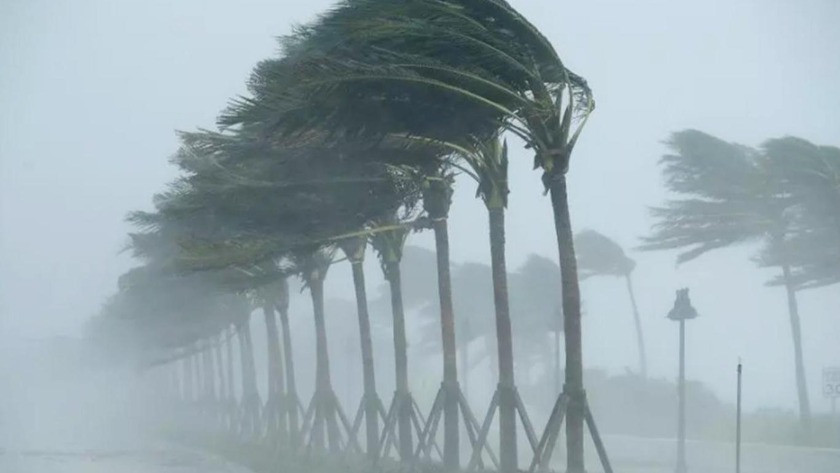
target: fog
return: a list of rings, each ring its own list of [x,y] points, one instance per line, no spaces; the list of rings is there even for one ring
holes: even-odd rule
[[[245,83],[255,63],[277,53],[277,38],[330,7],[332,0],[211,2],[197,0],[136,2],[43,0],[6,0],[0,4],[0,336],[3,388],[0,424],[0,451],[84,449],[115,443],[123,450],[156,449],[159,445],[145,429],[126,428],[121,416],[137,420],[145,410],[132,387],[139,377],[125,367],[104,369],[81,341],[88,322],[116,290],[117,277],[139,263],[126,252],[129,210],[152,210],[152,197],[179,174],[168,159],[179,147],[176,131],[214,128],[218,112],[234,97],[246,93]],[[699,317],[687,324],[687,379],[701,383],[730,409],[735,403],[735,371],[739,358],[744,364],[744,407],[747,414],[769,409],[796,412],[797,396],[785,290],[765,285],[779,270],[758,268],[751,260],[759,244],[746,244],[716,251],[677,266],[675,251],[642,252],[636,249],[655,221],[648,210],[669,198],[658,162],[667,149],[663,143],[672,132],[690,128],[751,147],[790,134],[820,145],[840,146],[840,28],[840,3],[830,0],[787,2],[779,0],[665,2],[510,0],[513,5],[548,37],[567,65],[586,78],[598,102],[572,158],[569,174],[570,208],[574,230],[593,229],[614,239],[636,262],[634,284],[646,340],[649,378],[672,383],[677,376],[678,325],[666,319],[678,288],[688,287]],[[637,349],[627,293],[621,280],[603,276],[582,281],[584,368],[608,377],[637,370]],[[517,271],[532,254],[558,260],[550,203],[537,171],[532,170],[533,153],[512,140],[506,241],[508,271]],[[822,368],[840,365],[840,289],[835,285],[798,291],[806,376],[813,413],[828,414],[832,404],[821,392]],[[334,264],[325,283],[335,390],[353,413],[361,393],[358,339],[350,264]],[[468,176],[458,176],[449,225],[452,264],[490,263],[486,212]],[[388,300],[376,255],[370,250],[365,264],[374,325],[378,383],[388,399],[394,384],[389,321],[376,318],[375,300]],[[411,366],[423,375],[411,376],[412,389],[427,410],[440,380],[439,355],[421,356],[419,307],[407,307]],[[312,335],[309,296],[293,283],[290,313],[295,334]],[[491,364],[483,362],[470,377],[475,405],[487,406],[495,382]],[[308,340],[296,342],[301,397],[311,396],[314,349]],[[257,354],[266,352],[262,316],[255,313],[252,323]],[[66,339],[73,349],[87,353],[72,361],[47,349]],[[412,233],[407,244],[434,250],[432,232]],[[263,394],[265,362],[258,354],[257,369]],[[340,352],[339,338],[345,336],[348,356]],[[55,369],[58,359],[73,367]]]

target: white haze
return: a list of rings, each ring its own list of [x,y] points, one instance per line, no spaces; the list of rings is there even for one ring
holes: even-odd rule
[[[276,52],[274,37],[289,32],[291,23],[308,21],[331,1],[222,1],[4,0],[0,5],[0,345],[4,346],[3,383],[17,384],[14,410],[23,423],[59,412],[34,408],[49,384],[24,385],[33,379],[21,377],[26,368],[47,364],[23,355],[32,345],[55,336],[79,336],[84,323],[114,290],[117,276],[136,263],[120,252],[130,227],[122,220],[128,210],[151,208],[151,196],[177,174],[166,159],[178,146],[174,131],[213,126],[215,116],[229,98],[241,93],[252,65]],[[598,104],[574,157],[570,176],[573,223],[577,229],[594,228],[632,249],[651,224],[647,209],[666,198],[656,162],[664,151],[661,142],[670,132],[690,127],[749,145],[790,133],[820,144],[840,146],[840,27],[840,1],[618,1],[515,0],[511,1],[551,39],[568,65],[589,80]],[[795,407],[791,342],[783,291],[762,286],[773,271],[758,270],[748,259],[753,247],[724,250],[677,268],[672,254],[632,252],[638,263],[636,285],[646,333],[651,376],[672,378],[676,370],[676,327],[665,318],[677,288],[688,286],[701,317],[689,325],[688,377],[707,383],[723,400],[733,400],[734,367],[739,356],[746,364],[747,407]],[[634,364],[636,350],[624,291],[617,280],[585,281],[585,365],[620,372]],[[557,257],[548,203],[527,151],[514,147],[511,170],[511,195],[507,222],[509,267],[515,269],[531,253]],[[820,396],[819,377],[823,366],[840,364],[840,291],[837,286],[800,293],[808,385],[815,410],[825,411],[829,404]],[[451,219],[452,259],[487,261],[486,213],[474,196],[474,183],[460,180]],[[328,286],[341,297],[352,298],[347,267],[331,269]],[[296,300],[300,327],[309,330],[306,303]],[[410,243],[432,247],[430,235],[418,235]],[[378,284],[376,263],[370,262],[371,289]],[[90,399],[100,391],[87,388],[77,398]],[[15,420],[4,413],[5,428]]]

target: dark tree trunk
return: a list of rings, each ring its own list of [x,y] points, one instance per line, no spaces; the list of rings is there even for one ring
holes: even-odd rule
[[[810,404],[809,400],[806,377],[805,373],[800,320],[796,290],[792,280],[790,265],[783,265],[783,276],[787,295],[788,309],[791,327],[794,352],[795,371],[799,406],[799,411],[800,423],[806,436],[810,434],[811,420]]]
[[[584,425],[586,405],[583,381],[580,289],[568,203],[567,187],[565,175],[555,175],[548,180],[553,211],[561,272],[565,344],[565,380],[564,391],[569,398],[566,423],[567,443],[567,473],[584,473]]]
[[[499,381],[500,447],[500,470],[505,473],[511,473],[517,471],[516,410],[512,332],[509,307],[505,250],[505,231],[504,208],[500,206],[488,207],[492,273],[498,353]]]
[[[438,285],[441,314],[441,325],[443,360],[444,416],[444,447],[443,458],[444,464],[449,470],[458,468],[460,462],[459,441],[457,359],[457,351],[451,281],[448,230],[447,218],[434,219],[433,226],[436,248]]]
[[[640,316],[637,305],[635,295],[633,288],[631,274],[627,273],[625,277],[627,287],[631,303],[634,319],[638,350],[640,372],[643,378],[647,378],[647,367],[646,350]]]
[[[364,389],[364,403],[366,426],[367,456],[371,459],[376,459],[379,454],[379,432],[378,407],[371,330],[366,292],[366,287],[362,260],[356,260],[351,262],[356,300],[360,338]]]
[[[407,353],[407,343],[401,281],[401,274],[399,262],[389,260],[385,265],[385,271],[390,287],[391,301],[393,320],[393,331],[395,358],[396,394],[398,423],[399,451],[401,459],[407,460],[413,457],[413,451],[412,429],[411,422],[412,406],[409,395]]]

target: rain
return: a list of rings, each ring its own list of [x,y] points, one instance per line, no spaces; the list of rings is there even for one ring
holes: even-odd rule
[[[839,4],[830,0],[796,2],[726,1],[368,0],[140,2],[9,0],[0,4],[0,380],[0,472],[198,472],[467,471],[828,473],[840,471],[840,136]]]

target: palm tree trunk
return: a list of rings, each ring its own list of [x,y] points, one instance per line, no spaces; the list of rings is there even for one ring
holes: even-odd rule
[[[362,361],[365,417],[366,425],[366,440],[367,456],[373,460],[379,457],[379,433],[378,406],[375,377],[375,372],[370,321],[367,301],[365,280],[362,259],[356,259],[351,262],[357,309]]]
[[[330,450],[336,453],[340,447],[338,430],[336,418],[332,403],[334,396],[331,384],[327,336],[325,321],[323,285],[324,281],[322,277],[315,277],[308,280],[313,307],[316,336],[316,388],[315,393],[316,411],[320,412],[321,422],[315,422],[312,433],[316,440],[316,447],[322,448],[324,422],[326,424],[328,441]],[[316,420],[320,417],[316,413]]]
[[[254,355],[249,323],[247,319],[237,327],[240,345],[240,351],[242,366],[243,398],[243,402],[244,414],[248,422],[247,428],[250,434],[256,434],[259,426],[259,397],[258,393]]]
[[[213,348],[218,381],[218,399],[216,405],[216,415],[220,423],[224,423],[224,410],[226,406],[227,398],[226,386],[222,353],[221,348],[221,344],[223,340],[223,335],[219,335],[215,341],[214,340]]]
[[[567,473],[585,473],[584,460],[584,425],[586,405],[583,381],[580,289],[568,203],[567,187],[565,175],[560,174],[547,179],[552,203],[561,272],[561,279],[563,302],[565,349],[565,379],[564,392],[569,398],[566,427],[567,437]]]
[[[200,359],[200,355],[196,352],[191,355],[192,361],[193,374],[194,384],[193,388],[196,402],[199,403],[202,401],[202,381]]]
[[[512,331],[509,307],[505,250],[505,231],[504,210],[503,206],[488,206],[493,286],[498,352],[499,380],[500,450],[500,472],[510,473],[517,471],[516,411]]]
[[[298,434],[298,410],[297,383],[295,380],[295,365],[292,352],[292,337],[291,328],[289,325],[289,314],[288,289],[284,297],[286,301],[277,304],[277,311],[280,315],[280,328],[283,334],[283,360],[286,365],[286,393],[285,404],[286,414],[289,420],[289,436],[292,449],[296,449],[300,444],[300,438]]]
[[[438,218],[433,221],[436,248],[438,285],[441,314],[441,326],[443,361],[444,417],[444,444],[443,461],[446,468],[451,470],[458,468],[460,462],[458,408],[457,350],[455,332],[455,322],[452,298],[448,230],[448,224],[446,218]]]
[[[560,355],[560,331],[556,329],[553,333],[554,345],[554,360],[553,369],[554,379],[555,395],[559,395],[561,391]]]
[[[469,375],[471,370],[470,361],[470,342],[472,338],[470,322],[468,318],[464,320],[463,328],[463,340],[461,348],[461,374],[463,382],[463,392],[466,399],[469,400]]]
[[[205,395],[207,399],[208,409],[211,409],[215,402],[215,373],[211,345],[209,342],[202,352],[204,374],[203,372],[204,380],[204,385]]]
[[[234,370],[233,342],[234,328],[229,326],[229,334],[226,342],[227,366],[228,397],[229,403],[235,404],[236,400]]]
[[[268,417],[271,423],[271,428],[276,429],[281,441],[285,436],[285,417],[282,408],[282,404],[285,394],[283,366],[276,316],[273,305],[266,303],[263,308],[266,327],[268,347],[268,374],[269,400],[268,405],[270,410]]]
[[[810,434],[811,420],[810,404],[807,387],[802,346],[800,319],[795,285],[793,284],[790,266],[786,264],[783,267],[783,276],[787,295],[788,309],[792,333],[794,353],[795,369],[799,407],[800,424],[806,436]]]
[[[407,353],[407,343],[401,281],[400,263],[396,261],[386,261],[385,270],[390,288],[393,323],[393,330],[395,357],[396,394],[399,446],[400,458],[405,461],[413,457],[411,421],[412,406],[409,395]]]
[[[286,394],[285,407],[287,411],[291,448],[295,449],[299,446],[298,417],[298,413],[296,384],[291,337],[291,333],[288,310],[288,288],[287,283],[284,279],[283,284],[284,290],[280,300],[276,303],[276,308],[280,316],[280,324],[282,332],[283,342],[283,357],[285,364],[286,386]]]
[[[647,366],[646,351],[640,317],[633,288],[631,274],[627,272],[625,279],[632,307],[637,340],[640,372],[643,378],[647,378]]]

